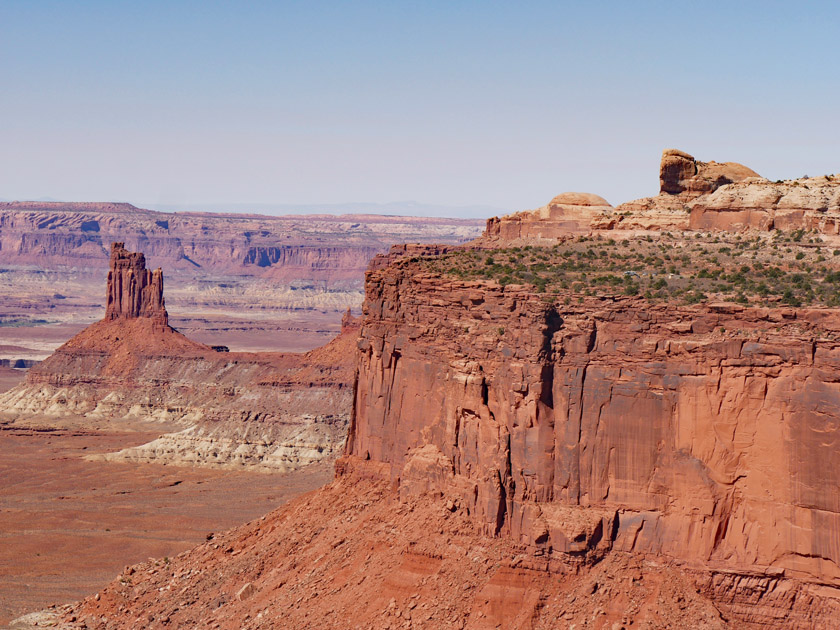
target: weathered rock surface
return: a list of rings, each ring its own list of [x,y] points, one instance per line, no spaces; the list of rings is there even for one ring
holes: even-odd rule
[[[308,630],[313,628],[348,629],[389,628],[494,630],[544,630],[560,628],[690,628],[716,630],[728,627],[720,614],[695,585],[692,575],[671,564],[614,553],[599,564],[561,573],[549,573],[545,559],[528,556],[512,539],[477,536],[466,508],[432,495],[399,501],[373,462],[340,461],[341,475],[330,486],[304,496],[241,528],[214,536],[210,541],[167,562],[151,561],[127,569],[111,585],[70,608],[58,611],[69,627],[125,628],[135,624],[141,627]]]
[[[555,197],[545,206],[532,211],[526,211],[489,219],[482,239],[494,243],[523,243],[553,240],[565,237],[571,233],[612,226],[616,219],[613,215],[613,208],[604,198],[588,193],[564,193]]]
[[[719,163],[712,161],[707,163],[698,161],[690,154],[674,149],[667,149],[663,151],[660,167],[660,194],[680,195],[688,200],[714,191],[722,186],[750,178],[761,178],[757,173],[745,166],[733,162]]]
[[[168,324],[168,316],[165,309],[163,293],[163,275],[160,268],[153,271],[146,269],[144,254],[137,252],[128,252],[120,241],[111,245],[111,250],[107,283],[106,320],[113,320],[123,317],[127,318],[150,317],[159,325],[164,326]]]
[[[0,396],[0,418],[24,423],[59,421],[63,418],[83,416],[90,422],[117,422],[121,419],[159,421],[184,425],[183,431],[165,435],[151,443],[107,456],[112,459],[166,463],[288,470],[335,455],[343,444],[350,412],[354,341],[359,329],[352,317],[345,317],[345,331],[328,345],[303,354],[218,352],[210,347],[193,341],[168,326],[164,305],[162,273],[146,271],[143,254],[127,252],[120,243],[113,244],[107,291],[108,307],[105,318],[76,335],[28,373],[26,382]]]
[[[830,235],[840,234],[840,177],[825,176],[778,182],[771,182],[767,180],[748,180],[721,187],[711,194],[700,197],[691,203],[690,228],[697,230],[719,230],[734,231],[750,229],[767,230],[777,229],[787,231],[802,229]]]
[[[615,211],[621,216],[616,228],[635,230],[682,230],[689,229],[690,202],[712,192],[725,185],[753,178],[761,179],[759,175],[750,169],[737,163],[700,162],[689,154],[675,149],[665,149],[662,154],[659,177],[660,187],[659,195],[627,202],[619,205]]]
[[[477,243],[484,246],[538,244],[565,239],[577,233],[598,230],[643,231],[718,230],[737,231],[749,229],[812,230],[829,235],[840,235],[840,177],[828,176],[771,182],[739,163],[700,162],[690,155],[675,149],[667,149],[663,152],[660,167],[660,191],[658,195],[623,203],[614,208],[598,195],[579,193],[563,193],[542,208],[489,219],[484,234]]]
[[[522,288],[451,281],[420,274],[408,263],[369,272],[353,420],[346,450],[351,456],[383,463],[404,497],[441,491],[466,509],[482,533],[506,537],[549,560],[586,562],[617,551],[679,561],[699,572],[704,591],[732,620],[806,628],[810,613],[829,614],[840,591],[840,453],[837,449],[840,369],[840,317],[835,310],[771,311],[724,304],[694,307],[654,306],[628,298],[615,301],[588,300],[579,306],[559,307]],[[808,599],[814,604],[804,611],[794,603]],[[825,628],[830,617],[817,617]]]
[[[566,238],[575,233],[597,230],[684,230],[695,227],[693,223],[689,226],[690,203],[696,199],[706,199],[709,194],[724,186],[737,182],[766,182],[755,171],[736,163],[699,162],[691,155],[675,149],[667,149],[663,152],[660,167],[660,193],[656,196],[624,203],[614,208],[603,198],[590,193],[566,193],[559,195],[542,208],[489,219],[484,234],[479,241],[484,244],[538,244]]]

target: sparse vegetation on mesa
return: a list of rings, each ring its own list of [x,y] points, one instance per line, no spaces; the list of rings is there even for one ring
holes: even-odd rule
[[[540,293],[578,297],[593,295],[641,296],[651,301],[672,301],[689,304],[711,301],[730,301],[761,306],[840,306],[840,251],[823,243],[815,233],[798,230],[790,233],[774,232],[760,235],[723,233],[664,233],[617,241],[609,235],[580,236],[549,247],[525,246],[491,250],[459,250],[440,257],[416,260],[424,270],[461,279],[492,280],[502,284],[530,284]]]

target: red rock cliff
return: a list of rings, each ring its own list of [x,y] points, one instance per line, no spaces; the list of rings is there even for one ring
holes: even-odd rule
[[[838,424],[840,365],[840,318],[834,310],[748,310],[732,305],[686,307],[652,306],[631,298],[601,301],[590,297],[582,305],[559,307],[522,288],[443,280],[401,264],[369,272],[348,455],[385,463],[405,496],[439,491],[455,498],[484,532],[508,537],[547,558],[590,560],[612,551],[665,557],[698,571],[698,587],[737,619],[760,623],[798,623],[817,610],[817,589],[836,597],[840,583],[840,460]],[[812,602],[796,612],[795,602]]]
[[[105,320],[112,320],[122,317],[129,318],[148,317],[164,327],[168,322],[168,315],[165,308],[163,293],[163,275],[160,268],[153,271],[146,269],[144,253],[127,251],[121,242],[112,243],[107,284],[107,296]]]

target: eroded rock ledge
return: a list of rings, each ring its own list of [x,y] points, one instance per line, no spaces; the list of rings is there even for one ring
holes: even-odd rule
[[[733,162],[701,162],[691,155],[676,149],[665,149],[660,160],[658,195],[627,202],[614,207],[601,197],[590,193],[563,193],[541,208],[489,219],[481,241],[489,245],[508,244],[516,245],[541,244],[566,238],[577,233],[601,230],[634,231],[707,230],[735,231],[756,230],[813,230],[826,235],[840,235],[840,178],[832,175],[771,182],[746,166]]]

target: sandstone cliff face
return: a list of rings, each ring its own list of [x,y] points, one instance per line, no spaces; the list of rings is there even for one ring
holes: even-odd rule
[[[793,231],[798,229],[813,230],[823,234],[834,235],[840,234],[840,178],[826,176],[779,182],[750,180],[722,187],[711,194],[698,198],[691,204],[690,227],[697,230],[720,230],[735,231],[748,229]]]
[[[650,306],[628,298],[559,307],[522,288],[449,281],[419,274],[407,263],[369,272],[352,424],[347,446],[349,455],[384,463],[404,496],[441,491],[466,508],[483,533],[507,537],[550,559],[587,561],[614,551],[671,558],[699,571],[698,586],[736,618],[756,623],[806,623],[808,610],[795,609],[795,599],[825,602],[819,592],[836,597],[840,583],[840,451],[836,450],[840,370],[839,317],[831,310],[772,311],[728,305],[690,307]]]
[[[168,316],[164,306],[163,289],[163,275],[160,267],[153,272],[146,269],[144,254],[137,252],[128,252],[120,241],[111,245],[111,250],[107,283],[106,320],[112,320],[122,317],[128,318],[147,317],[151,318],[158,324],[165,327],[168,323]]]

